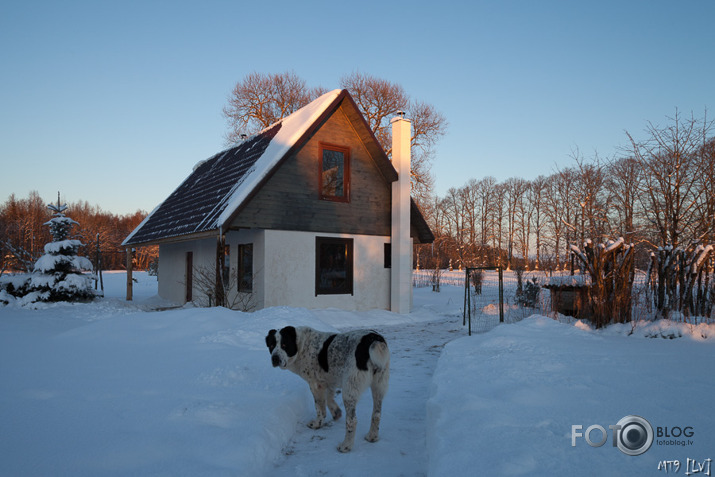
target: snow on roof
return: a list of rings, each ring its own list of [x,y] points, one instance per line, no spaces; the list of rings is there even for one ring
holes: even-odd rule
[[[336,89],[325,94],[281,121],[281,127],[262,155],[256,162],[252,170],[240,181],[236,185],[231,192],[225,207],[216,224],[216,228],[225,225],[234,211],[240,206],[254,188],[258,186],[273,168],[326,110],[340,94],[342,90]]]
[[[138,226],[124,241],[122,245],[140,244],[171,237],[220,229],[230,220],[233,214],[303,136],[341,94],[341,90],[334,90],[323,95],[299,110],[244,141],[218,153],[205,161],[197,163],[192,172],[183,183]]]
[[[555,275],[549,278],[548,284],[544,287],[550,288],[569,287],[583,287],[588,285],[590,281],[590,277],[586,275],[581,274],[577,275]]]

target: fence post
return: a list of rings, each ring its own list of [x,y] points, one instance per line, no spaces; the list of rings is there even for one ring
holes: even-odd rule
[[[466,271],[465,283],[468,299],[468,313],[469,319],[468,336],[471,336],[471,293],[469,289],[470,283],[470,268],[467,268]]]
[[[464,299],[463,302],[463,326],[466,326],[467,310],[468,310],[467,305],[468,301],[470,300],[469,291],[468,276],[469,278],[469,269],[467,269],[465,277]]]
[[[133,259],[133,251],[131,247],[127,247],[126,250],[127,263],[126,268],[127,272],[126,275],[127,279],[126,284],[126,301],[132,301],[133,297],[133,279],[132,275]]]
[[[498,268],[499,286],[499,307],[500,319],[500,323],[504,323],[504,309],[503,286],[503,271],[501,267]]]

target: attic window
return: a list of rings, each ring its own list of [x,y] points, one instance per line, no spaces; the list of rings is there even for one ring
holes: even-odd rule
[[[319,172],[320,176],[320,199],[347,202],[349,202],[350,165],[350,158],[349,149],[344,147],[329,145],[320,143],[320,168]]]

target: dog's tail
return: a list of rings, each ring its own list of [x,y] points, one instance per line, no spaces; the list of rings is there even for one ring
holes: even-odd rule
[[[389,349],[386,342],[385,343],[384,339],[374,341],[370,346],[369,351],[370,361],[372,362],[376,369],[386,369],[389,367],[390,359],[390,354]]]

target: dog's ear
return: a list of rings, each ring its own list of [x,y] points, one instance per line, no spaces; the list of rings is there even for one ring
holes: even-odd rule
[[[286,353],[290,357],[297,355],[297,333],[296,329],[292,326],[286,326],[280,330],[281,340],[281,347]]]
[[[266,344],[269,349],[269,352],[272,353],[275,348],[277,344],[277,341],[275,336],[277,332],[277,330],[273,329],[271,329],[265,339]]]

